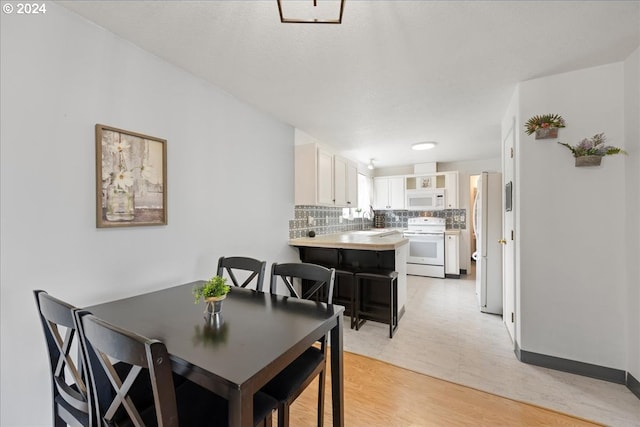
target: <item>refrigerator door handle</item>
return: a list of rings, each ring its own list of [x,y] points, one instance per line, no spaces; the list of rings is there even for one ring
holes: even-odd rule
[[[477,229],[478,225],[477,220],[477,206],[478,202],[479,188],[476,192],[473,207],[472,209],[473,229],[474,236],[477,238]]]

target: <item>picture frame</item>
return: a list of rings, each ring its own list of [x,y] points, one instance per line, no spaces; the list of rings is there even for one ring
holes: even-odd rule
[[[95,124],[96,152],[96,228],[167,225],[167,157],[166,140],[101,124]]]

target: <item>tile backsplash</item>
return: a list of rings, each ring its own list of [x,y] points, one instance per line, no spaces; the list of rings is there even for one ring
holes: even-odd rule
[[[318,235],[337,233],[347,231],[370,229],[372,226],[372,219],[363,218],[357,218],[351,219],[343,218],[343,208],[302,205],[297,205],[294,209],[294,219],[289,221],[289,238],[307,237],[309,231],[313,230]],[[309,217],[314,218],[314,225],[309,225]]]
[[[372,219],[366,218],[360,218],[348,219],[343,217],[343,208],[302,205],[297,205],[294,209],[294,219],[289,221],[289,238],[306,237],[311,229],[318,235],[330,234],[348,231],[370,229],[373,225]],[[384,228],[408,228],[408,218],[424,216],[428,216],[446,218],[446,229],[466,229],[466,209],[447,209],[436,211],[410,211],[404,210],[382,211],[376,211],[377,215],[382,213],[385,217]],[[309,226],[309,217],[313,218],[314,224]]]
[[[466,209],[444,209],[446,210],[430,211],[410,211],[404,210],[382,211],[376,211],[376,213],[385,215],[384,228],[408,228],[408,218],[425,216],[430,217],[446,218],[446,229],[456,229],[461,230],[466,229]]]

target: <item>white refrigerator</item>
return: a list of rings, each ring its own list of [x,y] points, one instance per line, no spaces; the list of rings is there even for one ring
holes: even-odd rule
[[[502,233],[502,177],[500,173],[490,172],[482,172],[478,180],[476,197],[473,209],[473,223],[477,246],[477,252],[474,257],[476,261],[476,293],[481,311],[486,313],[503,314],[503,297],[502,246],[499,241],[503,238]]]

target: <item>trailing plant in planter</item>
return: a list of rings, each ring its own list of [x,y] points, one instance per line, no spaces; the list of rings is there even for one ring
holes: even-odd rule
[[[595,166],[600,165],[602,157],[608,155],[623,154],[627,154],[625,151],[618,147],[605,145],[606,137],[603,133],[599,133],[590,138],[585,138],[576,145],[574,146],[558,141],[559,144],[568,148],[576,159],[575,166]]]
[[[525,132],[529,135],[535,132],[536,134],[536,139],[554,138],[557,137],[557,129],[559,128],[566,127],[566,123],[562,116],[555,114],[545,114],[543,115],[535,115],[528,120],[525,125]]]

